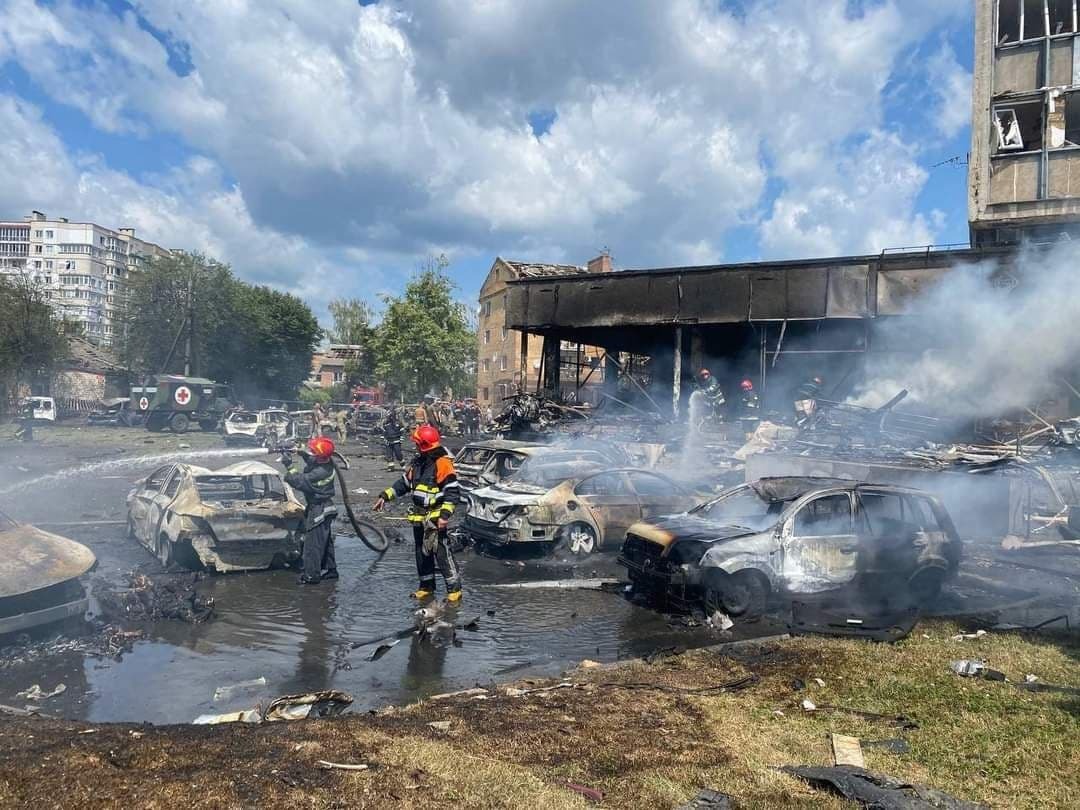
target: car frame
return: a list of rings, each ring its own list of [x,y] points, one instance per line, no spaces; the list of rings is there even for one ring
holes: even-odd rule
[[[291,419],[290,413],[283,409],[265,409],[257,411],[241,410],[234,411],[224,418],[222,429],[223,437],[226,444],[249,444],[271,446],[277,443],[278,434],[284,434],[286,425]],[[254,416],[254,420],[247,419]]]
[[[565,478],[549,487],[518,484],[512,478],[496,485],[475,490],[468,494],[469,505],[463,528],[474,540],[492,546],[539,546],[551,550],[562,548],[574,556],[587,556],[622,540],[628,528],[639,521],[681,511],[700,500],[700,496],[673,479],[656,471],[606,466],[576,461],[558,465],[538,465],[541,476],[548,471],[558,475],[565,471]]]
[[[214,471],[189,464],[167,464],[157,469],[138,483],[128,496],[128,535],[146,548],[167,568],[176,561],[191,569],[203,568],[218,572],[257,570],[295,563],[299,559],[303,540],[302,525],[304,506],[279,471],[262,462],[244,461]]]
[[[940,500],[927,492],[899,486],[809,477],[764,478],[735,487],[681,515],[676,515],[654,524],[640,523],[629,529],[617,562],[626,568],[635,590],[680,608],[702,606],[708,614],[717,609],[733,616],[758,616],[772,597],[792,598],[833,593],[852,587],[892,594],[898,589],[919,603],[933,601],[944,582],[957,574],[962,544],[951,519]],[[742,526],[707,516],[718,505],[751,492],[770,505],[761,527]],[[884,517],[886,507],[899,507],[899,519]],[[843,499],[847,499],[847,518],[843,515]]]
[[[141,426],[145,420],[145,414],[139,411],[136,403],[130,398],[125,397],[105,400],[101,403],[102,407],[94,410],[87,414],[86,420],[88,426],[117,426],[128,427]]]
[[[479,476],[493,456],[498,453],[518,452],[524,449],[547,446],[536,442],[528,442],[498,439],[490,439],[466,444],[454,454],[455,469],[462,489],[471,489],[480,486]]]

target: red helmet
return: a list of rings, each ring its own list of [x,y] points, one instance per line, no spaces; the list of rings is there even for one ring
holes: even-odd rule
[[[411,439],[416,445],[420,452],[426,452],[440,446],[441,438],[438,430],[431,425],[420,425],[411,435]]]
[[[696,376],[698,380],[703,381],[711,377],[711,373],[708,369],[702,368],[697,372]]]
[[[317,436],[310,439],[307,444],[307,448],[310,454],[318,461],[325,461],[329,460],[335,451],[335,446],[333,442],[330,438],[323,436]]]
[[[745,392],[749,392],[753,390],[753,382],[748,378],[742,380],[740,384],[740,388]]]

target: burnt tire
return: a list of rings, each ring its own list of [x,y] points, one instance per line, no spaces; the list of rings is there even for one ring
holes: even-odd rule
[[[183,434],[188,430],[190,423],[189,417],[183,413],[175,413],[169,421],[169,427],[172,432],[176,434]]]
[[[939,569],[930,568],[916,572],[908,581],[908,593],[915,604],[921,606],[928,606],[934,603],[938,598],[944,582],[945,572]]]
[[[732,575],[715,577],[706,586],[703,596],[704,608],[707,616],[719,610],[731,617],[755,618],[761,616],[766,610],[769,588],[767,582],[763,576],[753,571],[742,571]]]
[[[154,413],[147,416],[145,425],[148,431],[155,432],[160,432],[164,430],[167,424],[164,415]]]
[[[576,557],[587,557],[599,551],[600,547],[600,540],[595,529],[587,523],[578,521],[562,528],[559,533],[559,539],[556,545],[556,550],[566,552]]]

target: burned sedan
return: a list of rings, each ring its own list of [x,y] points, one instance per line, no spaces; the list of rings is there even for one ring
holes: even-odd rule
[[[261,462],[248,461],[231,465],[215,471],[191,465],[175,464],[162,467],[138,484],[128,497],[128,533],[154,554],[166,568],[175,562],[190,568],[202,567],[219,572],[261,569],[293,563],[299,558],[302,542],[301,524],[305,508],[280,472]]]
[[[717,609],[732,616],[753,616],[762,613],[770,596],[792,598],[856,588],[863,593],[903,593],[918,603],[933,600],[944,581],[954,575],[959,565],[961,543],[950,517],[939,500],[923,491],[828,478],[765,478],[738,487],[687,512],[655,523],[639,523],[629,529],[618,561],[627,568],[635,590],[678,607],[702,606],[709,615]]]
[[[470,492],[468,512],[464,527],[474,540],[493,546],[523,546],[531,544],[546,551],[563,550],[577,556],[586,556],[621,541],[631,524],[684,510],[700,499],[677,482],[657,473],[631,469],[613,469],[596,462],[576,459],[551,461],[551,455],[529,459],[510,477],[497,484]]]

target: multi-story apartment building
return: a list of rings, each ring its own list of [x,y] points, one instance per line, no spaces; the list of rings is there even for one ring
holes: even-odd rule
[[[59,315],[80,325],[87,339],[100,345],[112,345],[115,327],[115,317],[122,301],[125,282],[130,273],[139,271],[151,257],[167,255],[168,251],[158,245],[136,238],[134,228],[111,229],[92,223],[71,222],[66,218],[50,219],[40,212],[36,211],[22,221],[0,222],[0,272],[22,272],[45,289]]]
[[[573,275],[612,271],[611,257],[605,254],[589,261],[587,267],[568,265],[512,261],[497,256],[481,288],[479,297],[477,389],[476,396],[481,407],[491,407],[497,414],[503,405],[503,399],[521,391],[534,389],[540,376],[543,339],[535,335],[527,336],[506,327],[507,282],[518,279]],[[602,352],[596,348],[567,343],[560,354],[565,368],[561,378],[569,385],[586,376],[591,387],[596,387],[602,382],[604,370],[599,361]]]
[[[1077,0],[976,0],[972,143],[969,165],[969,215],[972,245],[1015,243],[1025,239],[1039,240],[1080,236],[1080,23]]]

